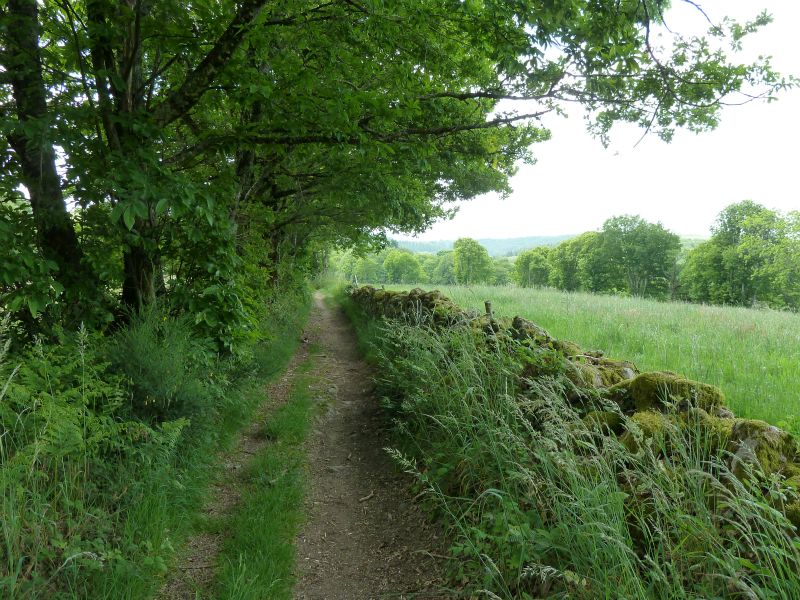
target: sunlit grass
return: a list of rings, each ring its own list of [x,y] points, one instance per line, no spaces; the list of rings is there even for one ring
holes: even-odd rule
[[[570,402],[562,372],[521,380],[517,353],[501,351],[502,345],[488,344],[469,327],[431,328],[414,324],[414,318],[384,321],[372,318],[347,298],[343,303],[361,339],[373,348],[372,358],[380,373],[375,386],[396,426],[398,448],[391,453],[405,471],[416,474],[426,503],[445,524],[451,534],[452,574],[468,595],[501,599],[564,598],[588,600],[619,598],[677,600],[691,598],[800,598],[800,552],[786,519],[759,486],[747,485],[732,475],[719,450],[703,430],[688,420],[680,427],[668,427],[633,452],[614,435],[598,435],[581,416],[593,407],[589,397]],[[501,294],[460,296],[449,290],[461,303],[475,307],[488,296],[506,314]],[[525,361],[541,360],[531,353]]]
[[[589,349],[600,349],[610,356],[631,360],[642,370],[674,370],[692,378],[720,386],[727,396],[729,405],[738,415],[779,423],[800,412],[800,315],[788,312],[661,302],[632,298],[561,292],[556,290],[482,286],[464,287],[438,287],[463,307],[483,311],[485,299],[491,300],[498,316],[523,316],[546,328],[556,337],[573,341]]]
[[[242,500],[234,514],[229,517],[225,525],[227,536],[219,561],[221,566],[216,597],[237,600],[270,598],[275,600],[292,598],[296,549],[294,539],[305,517],[303,502],[307,485],[307,452],[306,443],[317,404],[314,400],[312,386],[314,379],[309,375],[302,375],[295,381],[288,402],[267,420],[266,429],[272,442],[258,453],[246,469],[242,489]],[[298,369],[302,373],[310,370],[311,363],[307,362]]]

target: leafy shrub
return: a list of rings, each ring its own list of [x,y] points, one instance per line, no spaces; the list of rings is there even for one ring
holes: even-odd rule
[[[0,508],[5,543],[0,548],[0,597],[59,597],[60,590],[68,589],[78,572],[103,570],[109,562],[120,561],[122,556],[114,544],[114,523],[124,497],[130,497],[131,480],[125,477],[143,464],[169,460],[178,444],[185,421],[166,422],[156,429],[141,422],[124,418],[131,389],[125,377],[113,372],[104,357],[106,341],[99,334],[91,335],[84,330],[74,335],[61,335],[57,344],[37,345],[14,357],[13,367],[4,352],[0,360]],[[1,342],[9,325],[6,317],[0,336],[0,345],[7,350],[9,341]]]
[[[191,323],[186,317],[170,318],[157,305],[146,309],[132,317],[129,326],[115,334],[108,350],[109,357],[116,370],[126,376],[132,387],[132,410],[134,415],[153,421],[158,421],[180,416],[190,416],[204,410],[211,410],[214,394],[210,384],[214,377],[215,366],[210,346],[195,337]]]

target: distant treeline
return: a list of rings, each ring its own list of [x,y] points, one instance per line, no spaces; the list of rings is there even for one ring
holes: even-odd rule
[[[526,249],[541,246],[555,246],[560,243],[575,236],[571,235],[558,235],[554,236],[531,236],[501,239],[489,238],[482,238],[477,240],[488,252],[491,257],[506,257],[515,256]],[[421,241],[407,240],[393,240],[399,248],[406,249],[416,253],[437,253],[443,250],[454,250],[454,240]]]
[[[682,245],[681,238],[658,223],[650,223],[638,216],[622,215],[607,220],[600,231],[587,232],[565,240],[554,247],[539,246],[525,250],[514,258],[492,258],[486,248],[473,238],[461,238],[455,242],[452,250],[416,254],[404,248],[392,247],[363,257],[348,251],[332,257],[332,267],[347,279],[363,283],[425,283],[435,285],[475,284],[516,285],[523,287],[551,287],[567,291],[583,291],[745,306],[763,305],[778,308],[800,309],[800,212],[783,215],[749,200],[730,205],[719,214],[709,240]]]

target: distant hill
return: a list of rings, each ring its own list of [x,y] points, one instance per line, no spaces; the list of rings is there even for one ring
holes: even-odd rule
[[[524,250],[538,246],[554,246],[565,240],[575,237],[574,235],[539,236],[499,239],[478,239],[477,241],[486,248],[490,255],[494,257],[513,256]],[[400,248],[408,249],[414,252],[420,252],[435,253],[442,250],[449,250],[453,248],[454,240],[420,241],[394,240]]]
[[[705,237],[695,236],[681,236],[681,243],[684,250],[688,251],[693,249],[710,238]]]
[[[524,250],[539,246],[555,246],[565,240],[576,237],[577,233],[572,235],[536,236],[497,239],[493,238],[477,239],[479,243],[484,246],[492,257],[516,256]],[[417,253],[434,253],[444,250],[452,250],[455,240],[418,241],[403,240],[393,240],[399,247]],[[695,235],[681,237],[681,243],[685,250],[692,249],[708,239]]]

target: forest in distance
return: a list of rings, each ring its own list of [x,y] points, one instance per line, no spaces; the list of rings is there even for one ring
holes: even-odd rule
[[[622,295],[713,304],[800,310],[800,213],[794,211],[784,215],[747,199],[728,206],[719,214],[708,240],[684,240],[659,224],[649,223],[639,216],[624,215],[608,219],[601,229],[565,239],[555,245],[528,248],[511,257],[494,257],[477,241],[467,237],[456,240],[452,250],[441,250],[435,253],[414,253],[395,244],[374,253],[341,252],[330,257],[330,266],[337,275],[354,282],[444,285],[516,285],[520,287],[551,287],[559,290]]]
[[[622,125],[669,143],[678,129],[700,134],[714,129],[733,104],[767,105],[799,84],[764,56],[750,57],[743,50],[773,19],[765,12],[713,23],[695,0],[192,0],[0,0],[0,598],[12,600],[291,599],[303,565],[296,552],[300,527],[329,490],[309,488],[316,418],[332,416],[347,390],[334,384],[346,374],[368,405],[355,429],[396,435],[370,453],[388,459],[407,489],[368,490],[348,503],[357,517],[408,490],[410,507],[431,527],[442,527],[439,575],[448,594],[509,599],[627,597],[632,598],[800,598],[800,450],[790,432],[798,432],[793,353],[777,347],[795,333],[791,311],[769,311],[769,326],[730,320],[727,340],[779,327],[742,396],[731,393],[736,418],[715,384],[730,381],[689,352],[698,382],[673,373],[642,401],[628,393],[639,369],[542,332],[534,323],[497,337],[501,320],[438,328],[395,322],[373,309],[395,289],[364,290],[361,309],[340,281],[323,277],[331,266],[351,281],[518,284],[522,293],[542,288],[701,302],[796,309],[800,303],[800,219],[744,200],[722,211],[711,238],[691,249],[663,227],[629,215],[610,218],[602,229],[494,261],[476,240],[460,239],[452,251],[422,256],[387,246],[391,237],[423,233],[457,204],[489,194],[509,195],[519,166],[532,164],[567,112],[584,112],[587,136],[605,145]],[[645,343],[656,350],[641,368],[667,368],[667,351],[654,320]],[[431,295],[446,318],[468,314],[454,299]],[[666,26],[673,4],[689,10],[686,32]],[[354,330],[342,352],[326,349],[308,333],[342,340]],[[335,362],[348,350],[375,373]],[[342,472],[370,462],[344,453]],[[215,508],[209,505],[223,487],[231,492]],[[377,550],[404,557],[389,541]],[[377,596],[365,587],[347,598]],[[177,576],[191,580],[175,593]]]

